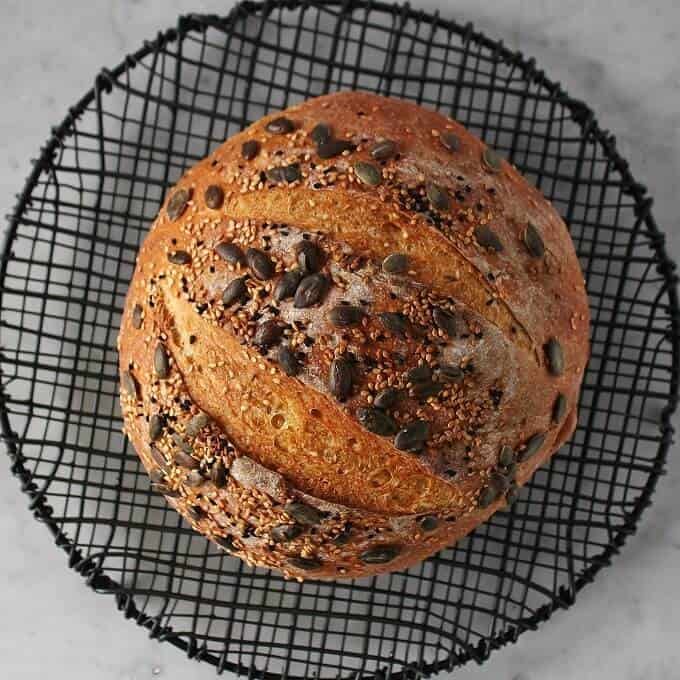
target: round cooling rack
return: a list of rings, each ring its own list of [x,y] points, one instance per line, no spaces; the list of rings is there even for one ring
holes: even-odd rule
[[[576,595],[619,550],[648,506],[671,440],[670,416],[677,403],[679,315],[675,276],[644,187],[634,180],[611,135],[600,129],[589,107],[570,97],[529,60],[465,26],[401,6],[361,1],[325,1],[242,3],[226,17],[188,15],[114,69],[100,71],[92,90],[73,106],[42,151],[13,214],[0,268],[2,334],[0,420],[11,463],[35,517],[46,525],[69,562],[95,591],[114,595],[118,608],[158,639],[167,640],[194,657],[253,678],[418,678],[486,656],[574,602]],[[534,477],[510,512],[499,513],[461,542],[404,573],[338,583],[293,582],[220,553],[151,491],[136,454],[122,436],[118,400],[116,335],[137,251],[168,189],[184,171],[228,137],[272,110],[338,89],[360,89],[410,99],[454,117],[512,161],[553,202],[569,226],[587,280],[592,316],[592,357],[584,379],[579,425],[573,439]]]

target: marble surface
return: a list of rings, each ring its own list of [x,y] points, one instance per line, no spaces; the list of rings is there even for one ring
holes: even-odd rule
[[[622,154],[630,159],[634,173],[653,190],[656,218],[667,234],[671,253],[680,258],[680,221],[677,198],[680,193],[680,10],[676,0],[637,1],[627,0],[509,0],[481,3],[477,0],[426,2],[411,3],[466,21],[537,58],[539,65],[571,92],[592,104],[604,126],[616,132]],[[482,667],[467,667],[451,675],[458,680],[667,680],[680,677],[680,599],[678,585],[680,565],[680,469],[676,446],[671,451],[669,468],[641,525],[614,564],[581,593],[577,607],[557,614],[537,632],[523,635],[518,644],[497,653]],[[65,568],[63,555],[56,550],[44,528],[31,518],[25,499],[3,464],[0,468],[0,534],[4,538],[0,572],[0,663],[3,678],[34,680],[42,677],[103,680],[190,679],[212,677],[213,669],[188,660],[174,648],[148,639],[142,630],[124,620],[109,598],[96,596],[84,587],[80,577]],[[3,90],[0,111],[0,203],[7,212],[51,126],[90,85],[101,65],[110,65],[170,23],[178,13],[193,10],[224,12],[233,4],[227,0],[67,0],[4,0],[0,28],[0,81]]]

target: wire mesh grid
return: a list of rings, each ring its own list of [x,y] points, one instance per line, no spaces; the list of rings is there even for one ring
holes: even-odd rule
[[[30,508],[94,590],[114,594],[118,607],[150,632],[218,668],[264,678],[415,678],[486,656],[574,601],[575,595],[621,547],[647,505],[665,461],[678,385],[678,309],[674,270],[650,211],[651,202],[585,104],[573,99],[522,56],[464,26],[400,6],[349,0],[342,2],[243,3],[226,17],[186,16],[113,70],[101,70],[91,91],[73,107],[41,153],[12,217],[0,272],[3,340],[0,421],[15,475],[30,498]],[[404,97],[451,115],[500,151],[549,197],[568,223],[586,276],[592,313],[592,357],[585,376],[578,429],[573,438],[532,480],[511,512],[498,514],[466,539],[404,573],[340,583],[292,582],[219,553],[151,491],[133,448],[123,440],[118,402],[116,335],[136,253],[166,191],[188,167],[229,136],[266,113],[318,94],[351,88]]]

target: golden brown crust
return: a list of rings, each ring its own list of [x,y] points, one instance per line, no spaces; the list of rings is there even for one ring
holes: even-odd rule
[[[186,173],[170,195],[142,248],[128,297],[119,339],[124,427],[159,488],[196,528],[249,561],[279,569],[294,577],[334,578],[366,575],[404,568],[465,535],[499,508],[573,432],[581,378],[588,354],[588,308],[581,274],[567,230],[552,206],[511,167],[453,121],[406,102],[357,92],[324,96],[260,120]],[[319,144],[319,123],[353,147],[331,158]],[[373,144],[392,140],[392,156],[381,161],[372,156]],[[297,297],[278,299],[284,274]]]

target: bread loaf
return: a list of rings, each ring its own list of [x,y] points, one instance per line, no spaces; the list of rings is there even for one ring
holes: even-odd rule
[[[520,487],[574,432],[580,383],[588,356],[589,315],[583,279],[568,231],[553,207],[508,163],[454,121],[410,103],[359,92],[343,92],[314,99],[258,121],[188,171],[169,194],[140,251],[122,319],[119,341],[123,425],[158,491],[202,534],[252,564],[278,569],[288,577],[330,579],[355,577],[402,569],[451,544],[514,500]]]

